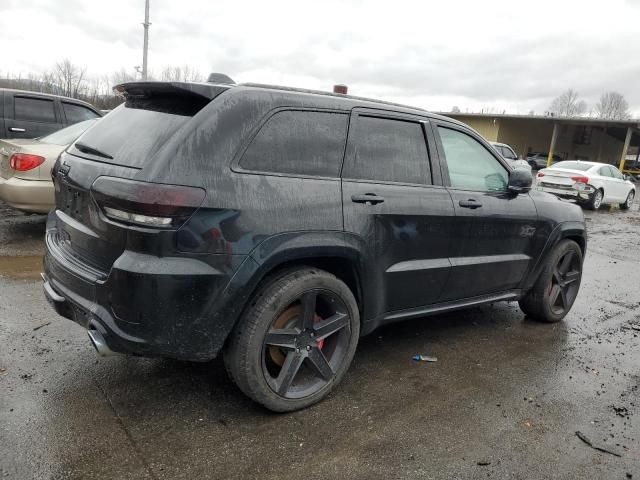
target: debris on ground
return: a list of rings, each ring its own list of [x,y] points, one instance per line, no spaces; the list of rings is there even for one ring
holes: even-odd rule
[[[640,331],[640,324],[630,324],[628,325],[624,325],[620,328],[627,330],[629,330]]]
[[[32,331],[36,331],[42,328],[51,324],[51,322],[47,322],[45,323],[40,325],[32,329],[34,330]]]
[[[590,447],[596,450],[618,457],[622,457],[622,455],[618,453],[608,449],[601,446],[596,445],[585,435],[581,431],[576,431],[575,433],[577,437]]]
[[[411,358],[415,361],[430,362],[438,362],[437,357],[435,357],[424,355],[415,355]]]
[[[486,466],[491,465],[491,461],[489,460],[481,460],[477,462],[478,467],[479,466]]]
[[[617,407],[613,405],[612,406],[612,407],[616,414],[617,415],[621,417],[628,417],[628,409],[625,407]]]

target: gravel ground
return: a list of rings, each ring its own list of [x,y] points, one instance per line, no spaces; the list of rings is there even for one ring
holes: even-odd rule
[[[640,330],[640,215],[637,206],[629,213],[615,209],[588,214],[589,243],[581,292],[571,313],[561,324],[543,325],[528,321],[514,303],[498,304],[384,327],[362,340],[348,376],[329,399],[305,411],[283,415],[272,414],[250,402],[230,383],[219,360],[206,364],[189,364],[169,360],[126,357],[98,358],[81,327],[55,315],[42,296],[39,278],[45,217],[23,215],[0,205],[0,478],[110,479],[234,478],[451,479],[507,478],[512,479],[609,479],[640,478]],[[417,353],[437,356],[438,363],[413,363],[410,357]],[[576,432],[600,449],[591,448]]]

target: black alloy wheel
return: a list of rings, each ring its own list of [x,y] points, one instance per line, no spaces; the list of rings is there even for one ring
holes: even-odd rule
[[[579,282],[581,275],[581,260],[573,250],[568,250],[558,261],[553,271],[551,281],[548,290],[549,304],[552,312],[556,315],[565,315],[571,307],[577,295],[579,288]]]
[[[328,291],[312,290],[305,293],[275,318],[263,341],[263,357],[262,370],[267,382],[276,394],[285,398],[302,398],[315,394],[332,380],[338,368],[344,361],[348,351],[350,332],[350,321],[346,305],[334,294]]]
[[[348,369],[356,350],[360,329],[359,309],[353,293],[345,283],[330,273],[313,267],[296,267],[268,278],[252,299],[230,338],[224,353],[224,361],[231,378],[245,394],[273,411],[282,412],[297,410],[314,404],[325,398],[340,381]]]
[[[577,297],[581,282],[583,263],[583,250],[574,240],[566,239],[560,241],[546,259],[542,270],[533,286],[519,301],[520,308],[531,319],[543,322],[557,322],[563,319],[571,309]]]

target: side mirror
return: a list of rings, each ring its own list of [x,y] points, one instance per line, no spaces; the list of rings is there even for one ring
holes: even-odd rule
[[[516,168],[510,172],[508,186],[508,191],[518,194],[527,192],[531,190],[533,179],[531,172],[526,169],[520,168]]]

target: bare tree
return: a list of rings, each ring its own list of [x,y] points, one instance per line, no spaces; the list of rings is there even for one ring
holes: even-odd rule
[[[83,84],[86,68],[75,65],[68,59],[64,59],[61,61],[56,63],[55,67],[52,73],[51,72],[53,82],[58,88],[61,95],[76,98],[78,98],[85,86]]]
[[[203,81],[204,77],[198,70],[188,65],[184,65],[182,66],[165,66],[160,73],[160,80],[165,81],[188,82],[196,82]]]
[[[111,75],[111,82],[113,86],[123,83],[134,81],[136,80],[135,74],[130,73],[126,69],[122,68],[119,71],[115,72]]]
[[[459,113],[461,112],[459,107],[457,106],[453,106],[451,110],[451,113]]]
[[[579,116],[585,113],[587,109],[587,103],[578,99],[578,92],[570,88],[553,100],[549,108],[549,112],[555,116],[559,116],[574,117]]]
[[[595,112],[597,117],[606,119],[623,120],[628,120],[631,116],[628,109],[629,107],[628,103],[622,94],[612,91],[603,93],[595,107]]]

